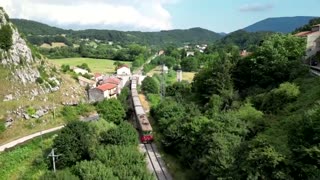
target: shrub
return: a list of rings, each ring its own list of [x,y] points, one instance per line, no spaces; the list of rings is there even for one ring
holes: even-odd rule
[[[38,77],[36,80],[37,83],[41,84],[45,81],[40,77]]]
[[[31,107],[30,106],[27,110],[27,114],[30,116],[35,114],[36,112],[35,108]]]
[[[5,131],[6,127],[5,129],[5,124],[3,120],[0,120],[0,134]]]
[[[5,25],[3,25],[0,30],[0,35],[1,33],[0,40],[0,48],[6,50],[4,51],[8,51],[11,47],[13,42],[12,41],[12,35],[13,33],[11,28],[9,24]]]

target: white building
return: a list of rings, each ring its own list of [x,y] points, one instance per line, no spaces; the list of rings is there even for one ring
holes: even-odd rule
[[[187,57],[192,56],[194,56],[195,53],[192,51],[188,51],[186,54]]]
[[[313,26],[312,30],[310,31],[306,31],[295,34],[295,36],[302,37],[306,37],[307,39],[306,56],[307,59],[315,55],[316,55],[316,53],[320,51],[320,24]]]
[[[78,74],[82,74],[83,75],[89,73],[87,70],[77,67],[76,67],[72,69],[74,70],[73,71]]]
[[[131,71],[129,67],[130,66],[124,65],[120,66],[119,66],[117,70],[117,75],[121,75],[122,76],[123,75],[128,76],[126,75],[131,75]]]

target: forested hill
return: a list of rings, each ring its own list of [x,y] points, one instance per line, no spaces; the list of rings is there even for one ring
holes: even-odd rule
[[[11,19],[11,22],[17,26],[19,30],[20,31],[22,32],[26,35],[48,35],[65,34],[67,33],[70,32],[70,31],[59,28],[54,27],[41,23],[34,21],[22,19]]]
[[[308,23],[311,19],[315,18],[316,17],[302,16],[299,16],[295,17],[286,17],[268,18],[266,19],[258,22],[243,29],[248,32],[268,31],[284,33],[289,33],[302,26]]]
[[[135,42],[136,43],[152,45],[158,45],[170,43],[180,44],[187,43],[207,43],[215,41],[223,37],[219,34],[205,29],[199,28],[193,28],[185,30],[174,30],[155,32],[128,31],[106,30],[95,30],[97,29],[81,30],[77,31],[73,30],[66,30],[54,27],[48,25],[33,21],[18,19],[12,19],[12,21],[18,28],[23,33],[28,36],[51,35],[62,34],[66,34],[67,37],[75,39],[87,39],[85,38],[93,39],[127,43]]]
[[[263,40],[273,34],[275,33],[273,32],[247,32],[243,30],[238,30],[227,35],[220,40],[219,41],[220,44],[223,45],[237,45],[240,49],[244,50],[245,49],[250,51],[252,50],[261,44]]]

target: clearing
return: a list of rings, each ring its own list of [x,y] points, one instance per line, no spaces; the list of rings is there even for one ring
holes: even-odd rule
[[[194,77],[196,73],[197,72],[182,72],[182,79],[187,81],[191,83],[192,82]],[[148,73],[147,72],[147,76],[153,76],[155,74],[160,74],[161,72],[161,66],[157,66],[157,67],[153,69]]]
[[[99,72],[100,73],[104,73],[113,74],[115,71],[115,67],[113,64],[117,61],[107,59],[103,59],[85,58],[66,58],[62,59],[51,59],[48,61],[60,67],[63,64],[67,64],[71,66],[75,66],[80,65],[86,62],[93,73]],[[120,61],[130,66],[131,66],[132,62]]]

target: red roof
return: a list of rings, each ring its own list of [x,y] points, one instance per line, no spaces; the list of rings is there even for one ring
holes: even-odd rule
[[[120,66],[119,65],[117,69],[119,69],[123,67],[129,68],[129,66],[125,64],[124,64]]]
[[[109,83],[119,85],[121,81],[121,80],[115,77],[111,77],[106,79],[102,82],[105,83]]]
[[[113,89],[117,87],[117,85],[108,83],[106,84],[104,84],[97,87],[99,89],[103,91],[105,91]]]

